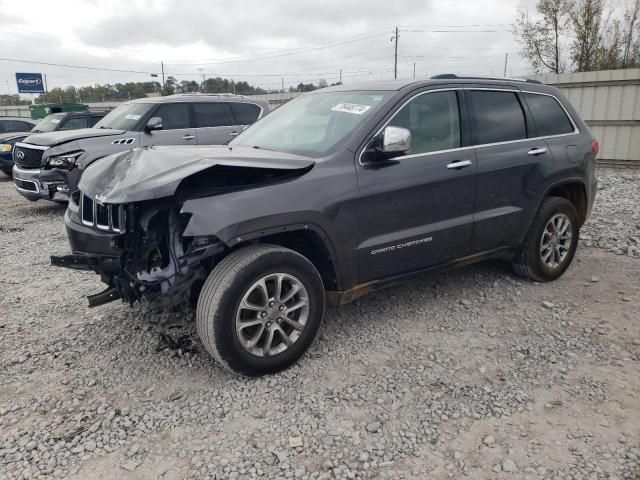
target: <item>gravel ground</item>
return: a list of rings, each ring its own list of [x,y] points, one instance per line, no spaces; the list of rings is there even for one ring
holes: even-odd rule
[[[519,280],[504,263],[491,262],[426,277],[369,296],[342,308],[328,310],[321,337],[299,364],[281,374],[257,379],[241,379],[225,373],[200,347],[189,325],[172,329],[164,340],[143,310],[116,303],[89,310],[83,297],[102,288],[93,274],[49,267],[49,254],[67,252],[62,207],[42,202],[31,204],[16,194],[9,179],[0,179],[0,479],[59,478],[84,479],[244,479],[248,478],[351,479],[531,478],[536,479],[640,479],[640,171],[599,170],[601,189],[574,263],[561,280],[545,285]]]

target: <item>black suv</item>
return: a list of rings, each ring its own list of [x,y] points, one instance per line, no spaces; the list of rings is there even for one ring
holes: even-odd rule
[[[555,280],[567,269],[576,251],[579,229],[589,215],[596,189],[595,166],[598,144],[560,90],[529,81],[459,78],[451,75],[426,81],[386,82],[326,88],[294,99],[247,129],[226,147],[151,147],[113,155],[88,167],[64,217],[73,255],[51,257],[54,265],[96,271],[108,286],[104,292],[88,297],[92,307],[116,299],[133,302],[143,299],[156,306],[175,311],[196,305],[196,325],[203,346],[231,371],[257,376],[290,366],[306,351],[318,332],[326,302],[335,306],[413,274],[449,268],[495,257],[511,260],[517,274],[539,281]]]
[[[14,122],[15,126],[21,126],[20,130],[12,130],[0,135],[0,170],[9,175],[11,175],[14,164],[13,157],[13,149],[16,143],[22,142],[27,137],[36,133],[45,133],[64,130],[71,130],[92,127],[103,117],[108,113],[105,111],[81,111],[77,112],[56,113],[48,115],[37,122],[30,119],[24,119]]]

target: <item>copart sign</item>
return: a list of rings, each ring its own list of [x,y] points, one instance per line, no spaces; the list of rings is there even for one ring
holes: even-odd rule
[[[44,93],[44,85],[41,73],[16,73],[17,88],[19,93]]]

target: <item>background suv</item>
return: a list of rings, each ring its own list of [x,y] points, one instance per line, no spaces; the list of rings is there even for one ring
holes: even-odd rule
[[[67,132],[56,132],[32,135],[15,145],[13,156],[15,164],[13,171],[15,185],[19,193],[30,200],[44,199],[64,202],[75,189],[82,171],[95,160],[112,153],[137,147],[155,145],[199,145],[223,144],[239,134],[245,126],[251,124],[269,111],[269,102],[231,95],[193,94],[182,94],[170,96],[138,99],[121,105],[108,114],[93,127]]]
[[[203,345],[224,367],[250,376],[276,371],[296,362],[317,335],[325,305],[343,303],[417,273],[455,267],[493,257],[510,260],[518,274],[537,281],[555,280],[568,268],[576,250],[580,228],[589,215],[596,191],[595,163],[598,147],[588,128],[558,89],[530,82],[448,76],[428,81],[402,81],[331,87],[300,96],[253,125],[226,146],[192,149],[170,148],[139,149],[105,158],[88,169],[80,183],[80,194],[69,203],[65,219],[73,255],[52,258],[54,264],[97,271],[108,288],[89,298],[92,306],[120,298],[128,302],[140,300],[171,310],[196,304],[196,326]]]
[[[20,130],[11,130],[11,133],[0,135],[0,169],[5,173],[10,175],[14,164],[13,159],[13,148],[16,143],[20,142],[33,133],[43,133],[64,130],[69,130],[92,127],[103,117],[108,113],[105,111],[82,111],[80,112],[71,112],[50,114],[37,122],[30,119],[21,118],[14,121],[14,126],[20,126]]]

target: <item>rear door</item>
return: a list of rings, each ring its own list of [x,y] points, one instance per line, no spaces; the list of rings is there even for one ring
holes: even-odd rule
[[[471,118],[472,140],[475,146],[477,161],[477,188],[472,245],[473,252],[477,253],[504,247],[517,246],[536,208],[540,192],[544,185],[545,173],[552,159],[547,143],[543,138],[536,138],[535,127],[519,91],[503,89],[468,89],[466,93]]]
[[[148,132],[142,131],[140,136],[142,146],[151,145],[197,145],[196,131],[191,122],[190,105],[184,101],[179,103],[169,103],[159,105],[150,117],[158,117],[162,118],[163,129]]]
[[[357,251],[360,282],[411,271],[450,261],[468,254],[472,232],[476,165],[474,149],[468,146],[468,132],[466,112],[461,106],[462,94],[454,90],[421,92],[405,103],[388,121],[387,125],[406,128],[411,131],[411,150],[409,155],[398,157],[388,162],[358,163],[358,206],[359,235]]]
[[[196,127],[198,144],[211,145],[223,144],[232,138],[234,132],[236,133],[240,130],[236,125],[229,102],[202,102],[193,104],[194,119]]]

